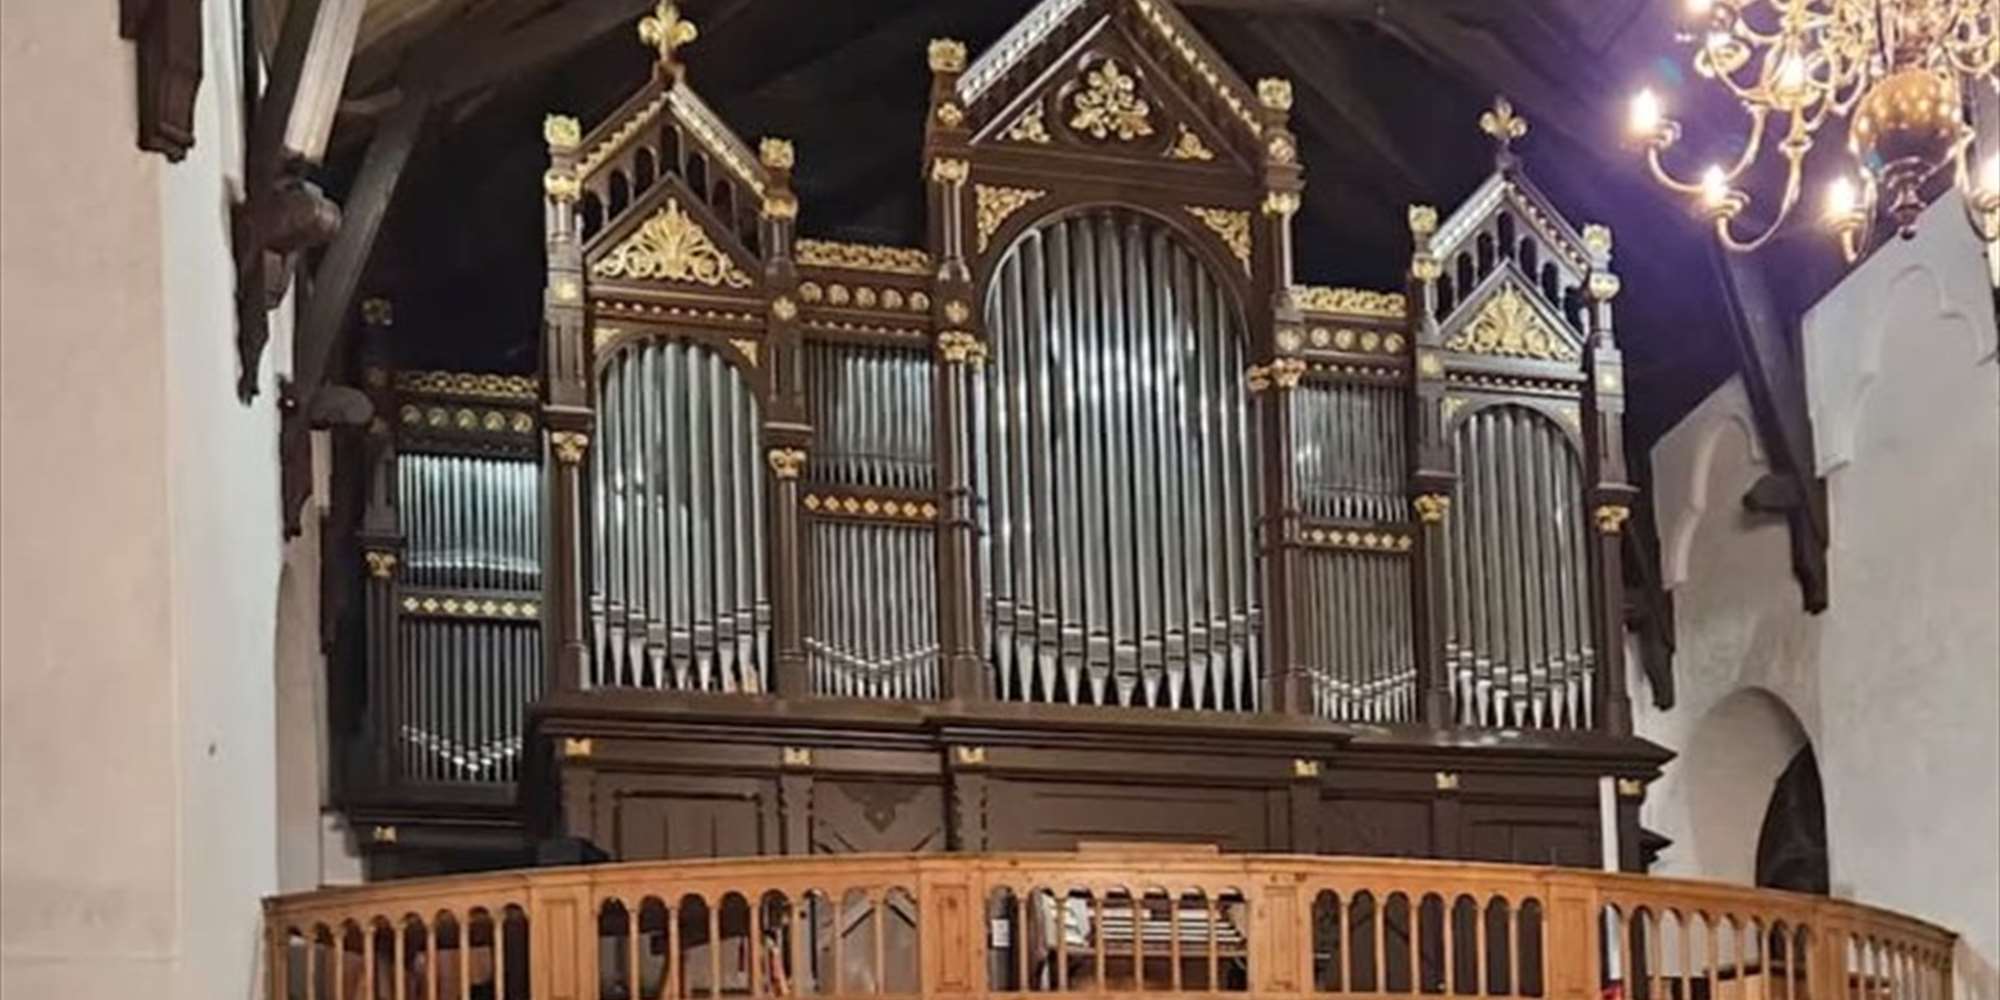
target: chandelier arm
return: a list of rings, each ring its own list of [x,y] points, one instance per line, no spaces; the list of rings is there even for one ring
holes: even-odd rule
[[[1969,143],[1961,146],[1957,154],[1954,181],[1961,196],[1961,202],[1969,223],[1982,243],[2000,243],[2000,191],[1983,191],[1973,183],[1968,160]]]
[[[1767,243],[1783,226],[1797,202],[1803,185],[1802,166],[1804,148],[1794,147],[1798,152],[1786,151],[1789,164],[1785,189],[1778,208],[1769,226],[1751,239],[1741,241],[1735,237],[1730,225],[1737,213],[1717,214],[1715,226],[1719,238],[1726,248],[1736,252],[1752,252]]]

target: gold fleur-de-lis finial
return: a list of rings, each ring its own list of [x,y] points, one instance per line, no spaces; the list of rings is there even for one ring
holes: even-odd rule
[[[1528,122],[1516,113],[1510,101],[1504,96],[1496,96],[1493,108],[1482,113],[1479,119],[1479,128],[1495,140],[1502,154],[1508,153],[1512,142],[1525,136],[1529,128]]]
[[[638,27],[639,36],[642,42],[656,49],[661,63],[668,66],[676,65],[675,53],[681,46],[693,42],[698,36],[696,25],[680,15],[677,6],[669,0],[659,0],[652,14],[641,20]]]

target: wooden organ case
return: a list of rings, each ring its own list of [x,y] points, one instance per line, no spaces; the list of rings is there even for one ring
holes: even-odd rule
[[[924,247],[858,245],[800,237],[788,142],[742,142],[685,80],[674,50],[693,33],[664,4],[640,29],[660,54],[652,80],[600,124],[548,119],[546,312],[538,408],[430,373],[384,376],[383,403],[403,417],[378,450],[369,510],[368,755],[382,786],[357,813],[441,839],[457,814],[421,805],[457,784],[516,793],[529,837],[578,836],[621,858],[867,851],[1068,849],[1083,841],[1194,840],[1233,849],[1431,856],[1598,866],[1605,858],[1603,808],[1615,811],[1620,865],[1639,867],[1638,799],[1667,754],[1629,734],[1618,541],[1632,493],[1623,469],[1609,230],[1572,227],[1526,177],[1510,145],[1526,128],[1502,102],[1481,122],[1500,147],[1495,173],[1450,215],[1412,205],[1409,282],[1400,293],[1301,285],[1293,277],[1291,220],[1305,191],[1285,80],[1241,81],[1168,0],[1046,0],[975,61],[958,42],[934,40],[921,178],[929,210]],[[426,400],[454,388],[478,406]],[[413,841],[391,825],[385,852]]]

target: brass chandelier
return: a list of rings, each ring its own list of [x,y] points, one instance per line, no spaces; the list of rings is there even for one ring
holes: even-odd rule
[[[1824,221],[1837,235],[1850,263],[1870,246],[1879,207],[1906,238],[1946,172],[1964,195],[1971,223],[1985,241],[2000,239],[2000,137],[1993,123],[2000,107],[2000,0],[1683,0],[1694,71],[1726,88],[1748,114],[1747,133],[1734,163],[1710,162],[1691,180],[1676,177],[1662,161],[1683,131],[1650,88],[1632,99],[1630,126],[1656,180],[1676,192],[1692,196],[1726,248],[1748,252],[1764,244],[1780,229],[1802,197],[1807,155],[1824,127],[1844,118],[1851,162],[1827,183]],[[1775,168],[1758,168],[1764,151],[1773,141],[1784,177],[1774,212],[1766,216],[1761,231],[1738,232],[1739,219],[1754,200],[1748,188],[1775,174]]]

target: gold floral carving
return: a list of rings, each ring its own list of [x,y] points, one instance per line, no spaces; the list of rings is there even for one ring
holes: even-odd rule
[[[759,342],[746,338],[730,338],[729,343],[741,353],[749,366],[756,367],[759,363]]]
[[[773,316],[781,321],[790,321],[798,316],[798,306],[790,297],[781,296],[772,301],[770,309]]]
[[[1595,508],[1594,515],[1598,529],[1602,534],[1612,535],[1621,533],[1631,513],[1628,506],[1620,504],[1604,504]]]
[[[944,314],[948,321],[955,324],[962,324],[970,317],[970,307],[962,300],[954,299],[944,305]]]
[[[1310,328],[1308,339],[1312,347],[1320,349],[1332,349],[1344,352],[1375,353],[1394,355],[1402,353],[1408,344],[1402,333],[1344,327],[1316,326]]]
[[[1444,494],[1429,493],[1416,495],[1412,499],[1412,507],[1421,522],[1430,524],[1441,523],[1447,515],[1451,502],[1450,497]]]
[[[797,479],[802,472],[806,459],[806,451],[798,448],[772,448],[767,453],[767,459],[775,477],[779,479]]]
[[[581,141],[581,129],[578,119],[564,115],[551,114],[544,118],[544,139],[549,149],[556,151],[573,151]]]
[[[577,168],[579,175],[590,176],[624,145],[625,141],[648,126],[669,102],[670,91],[661,94],[620,125],[608,136],[591,148],[580,160]]]
[[[1072,97],[1072,114],[1068,121],[1070,127],[1100,141],[1114,136],[1119,140],[1128,142],[1154,133],[1150,120],[1151,108],[1138,94],[1137,81],[1121,69],[1115,59],[1107,59],[1086,73],[1084,86]]]
[[[922,249],[839,242],[813,239],[798,239],[794,245],[794,255],[798,263],[804,265],[901,274],[928,275],[931,268],[931,257]]]
[[[1594,301],[1609,302],[1618,294],[1622,286],[1620,279],[1614,274],[1607,272],[1596,272],[1591,274],[1588,280],[1587,290]]]
[[[1166,154],[1169,158],[1188,161],[1212,161],[1215,154],[1203,142],[1198,133],[1183,124],[1177,124],[1178,134],[1172,145],[1167,149]]]
[[[475,397],[532,401],[539,396],[539,382],[536,377],[441,371],[407,371],[396,374],[395,381],[396,390],[403,393],[459,397]]]
[[[641,20],[638,27],[639,37],[643,43],[655,49],[661,63],[671,63],[677,49],[696,40],[698,31],[694,23],[681,17],[675,4],[661,0],[655,6],[653,14]]]
[[[1406,316],[1406,299],[1404,294],[1349,287],[1296,285],[1291,288],[1294,303],[1302,311],[1400,320]]]
[[[801,505],[811,513],[909,521],[934,521],[939,509],[934,502],[903,498],[825,495],[809,493],[802,498]]]
[[[1277,165],[1289,165],[1296,162],[1297,154],[1296,141],[1287,133],[1275,133],[1269,139],[1266,149],[1268,161]]]
[[[551,431],[549,435],[550,445],[557,459],[563,463],[573,465],[580,462],[589,444],[589,436],[585,433],[573,431]]]
[[[954,759],[957,764],[963,766],[979,766],[987,764],[986,748],[978,746],[956,746],[954,750]]]
[[[963,109],[953,101],[945,101],[936,108],[935,116],[939,123],[948,128],[956,128],[964,122],[965,116]]]
[[[963,159],[947,157],[941,157],[931,162],[931,180],[942,183],[963,183],[969,175],[969,163]]]
[[[764,166],[774,169],[791,169],[795,164],[795,150],[791,142],[782,138],[768,137],[761,140],[759,146],[759,160]]]
[[[1482,113],[1479,119],[1479,126],[1483,132],[1495,139],[1503,149],[1527,134],[1529,127],[1526,120],[1517,115],[1510,101],[1504,95],[1495,98],[1494,108]]]
[[[1293,102],[1293,92],[1291,83],[1288,79],[1272,77],[1258,80],[1256,86],[1259,101],[1265,108],[1278,111],[1289,111]]]
[[[968,364],[974,366],[982,365],[988,355],[985,344],[973,335],[962,331],[948,331],[939,335],[937,342],[940,355],[946,363]]]
[[[1447,348],[1461,352],[1486,355],[1520,357],[1556,361],[1575,361],[1577,353],[1516,288],[1507,287],[1486,302],[1472,320],[1446,343]]]
[[[1039,144],[1048,144],[1052,139],[1046,128],[1044,118],[1045,110],[1043,105],[1038,101],[1029,106],[1005,132],[1005,137],[1011,140]]]
[[[1242,265],[1247,274],[1250,269],[1251,240],[1250,229],[1250,214],[1246,211],[1221,208],[1194,206],[1184,206],[1185,210],[1203,223],[1220,238]]]
[[[967,51],[963,42],[953,39],[939,38],[930,40],[928,44],[927,57],[928,66],[934,73],[959,73],[964,71],[966,65]]]
[[[1308,369],[1308,364],[1304,359],[1292,357],[1282,357],[1273,360],[1269,365],[1252,366],[1246,370],[1246,384],[1251,393],[1261,392],[1274,387],[1284,389],[1295,388]]]
[[[1619,778],[1616,783],[1616,789],[1620,797],[1631,798],[1643,798],[1645,794],[1646,784],[1642,779]]]
[[[980,251],[986,250],[993,235],[1009,216],[1024,206],[1047,195],[1046,191],[1034,189],[1001,186],[975,185],[977,244]]]
[[[602,278],[661,279],[735,288],[749,287],[751,280],[711,239],[706,232],[675,200],[669,199],[658,211],[607,256],[593,265],[592,274]]]
[[[385,550],[372,550],[364,552],[364,557],[370,576],[379,579],[388,579],[392,577],[399,560],[396,552]]]

